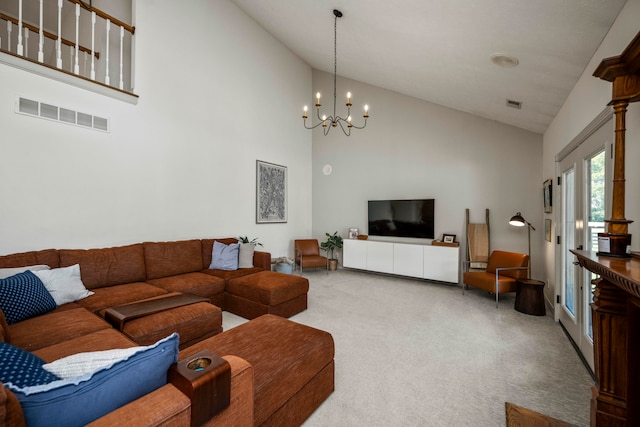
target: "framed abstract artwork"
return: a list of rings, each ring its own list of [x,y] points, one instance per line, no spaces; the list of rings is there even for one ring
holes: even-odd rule
[[[257,160],[256,165],[256,191],[257,195],[256,206],[256,223],[287,223],[287,167]]]

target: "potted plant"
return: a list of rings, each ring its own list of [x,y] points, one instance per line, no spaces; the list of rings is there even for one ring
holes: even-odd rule
[[[240,236],[236,238],[240,243],[249,244],[253,244],[256,246],[263,246],[262,243],[258,242],[258,238],[255,238],[251,240],[249,240],[247,236]]]
[[[329,270],[333,271],[337,269],[338,260],[334,256],[334,251],[343,248],[343,238],[336,232],[332,233],[334,234],[325,233],[327,238],[326,240],[320,244],[320,248],[325,251],[326,251],[329,259]]]

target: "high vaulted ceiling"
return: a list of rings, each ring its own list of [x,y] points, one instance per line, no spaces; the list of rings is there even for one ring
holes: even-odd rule
[[[543,133],[564,102],[627,0],[345,0],[341,1],[313,0],[231,0],[276,38],[315,69],[333,73],[334,18],[332,10],[337,8],[345,15],[338,19],[337,39],[338,75],[536,132]],[[511,55],[519,59],[519,65],[511,68],[500,67],[489,59],[495,53]],[[521,110],[506,106],[507,99],[522,102]]]

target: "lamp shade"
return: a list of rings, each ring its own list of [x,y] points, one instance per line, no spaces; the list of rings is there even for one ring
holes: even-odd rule
[[[509,221],[509,225],[515,226],[522,227],[526,225],[526,221],[525,220],[522,216],[520,212],[517,212]]]

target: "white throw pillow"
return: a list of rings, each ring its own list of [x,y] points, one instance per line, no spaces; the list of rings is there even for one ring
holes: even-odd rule
[[[33,272],[38,271],[44,270],[48,270],[51,268],[47,265],[32,265],[28,266],[11,268],[0,268],[0,279],[4,279],[29,270]]]
[[[49,292],[58,306],[69,302],[73,302],[84,298],[94,294],[85,287],[81,280],[80,269],[79,265],[77,264],[68,267],[48,270],[37,271],[33,272],[43,283],[45,287]]]
[[[238,268],[250,268],[254,267],[253,263],[253,259],[255,250],[255,244],[251,243],[240,243],[239,253]]]
[[[143,346],[139,346],[125,349],[117,349],[101,351],[79,353],[62,358],[50,363],[42,365],[42,368],[62,379],[72,378],[84,375],[112,365],[117,362],[128,359],[131,355],[148,348]]]

